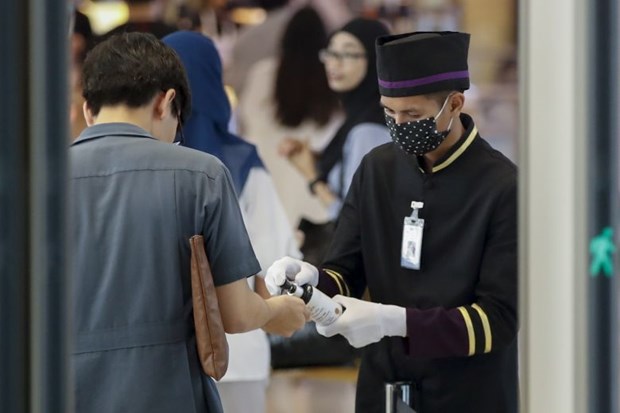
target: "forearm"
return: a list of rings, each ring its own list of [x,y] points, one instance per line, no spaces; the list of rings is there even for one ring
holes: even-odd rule
[[[255,292],[259,295],[264,299],[267,299],[271,297],[271,295],[268,290],[266,286],[265,282],[263,278],[259,276],[258,276],[256,277],[255,278]]]
[[[320,176],[314,164],[308,164],[303,167],[298,165],[299,170],[307,181],[310,189],[314,196],[318,198],[321,203],[326,207],[328,207],[339,200],[338,196],[334,194],[327,183]]]
[[[225,331],[229,333],[240,333],[260,328],[271,333],[289,337],[304,324],[308,316],[307,310],[303,301],[299,298],[286,295],[273,297],[265,300],[250,289],[246,280],[242,279],[232,283],[217,287],[218,302]]]
[[[333,193],[325,181],[317,181],[313,186],[314,194],[325,207],[328,207],[335,202],[337,202],[339,198]]]
[[[267,302],[249,288],[246,280],[242,279],[216,288],[220,310],[225,331],[228,333],[240,333],[253,330],[262,327],[270,321],[272,317],[272,312]]]
[[[261,328],[270,322],[273,317],[273,312],[270,307],[269,302],[261,297],[256,293],[252,292],[243,300],[244,316],[236,319],[234,323],[231,324],[231,331],[226,330],[229,333],[241,333]]]
[[[253,299],[252,308],[249,308],[247,314],[250,315],[251,325],[248,325],[248,330],[251,330],[259,328],[264,328],[267,324],[271,322],[275,316],[275,310],[270,304],[270,297],[263,298],[258,292],[253,294]],[[252,316],[252,312],[256,313]]]

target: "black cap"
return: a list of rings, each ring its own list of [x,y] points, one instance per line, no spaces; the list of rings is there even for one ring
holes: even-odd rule
[[[470,83],[467,59],[470,35],[466,33],[454,32],[416,32],[397,35],[379,37],[376,42],[377,68],[380,94],[389,97],[399,97],[419,95],[445,91],[469,89]]]

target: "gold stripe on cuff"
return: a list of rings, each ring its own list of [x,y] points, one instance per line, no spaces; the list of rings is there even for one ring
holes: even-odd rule
[[[469,342],[469,351],[468,355],[471,356],[475,354],[475,335],[473,326],[471,318],[467,311],[464,307],[458,307],[458,309],[461,313],[464,319],[466,326],[468,334]]]
[[[492,336],[489,319],[483,309],[477,304],[473,304],[472,306],[479,314],[482,322],[485,338],[485,348],[484,353],[489,353],[492,348]]]
[[[344,295],[344,290],[341,282],[339,278],[330,270],[324,269],[325,273],[329,275],[335,282],[339,290],[341,295]]]
[[[344,287],[345,293],[347,296],[351,296],[351,295],[347,282],[345,281],[343,276],[339,273],[335,271],[333,271],[340,279]]]
[[[328,273],[336,281],[338,285],[342,295],[350,296],[350,291],[346,282],[341,274],[335,271],[329,269],[325,269],[326,273]]]

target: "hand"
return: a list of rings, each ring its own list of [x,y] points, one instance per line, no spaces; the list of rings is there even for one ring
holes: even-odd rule
[[[279,155],[288,158],[297,152],[301,150],[304,144],[301,140],[294,138],[284,138],[278,146],[278,151]]]
[[[306,142],[299,141],[291,138],[287,138],[280,144],[279,149],[280,154],[287,157],[288,159],[299,172],[309,181],[313,181],[318,175],[315,164],[315,156],[314,154]]]
[[[299,285],[311,284],[313,286],[317,286],[319,277],[317,268],[306,262],[290,257],[283,257],[272,264],[268,269],[264,278],[267,288],[271,295],[280,295],[282,291],[281,287],[287,279],[295,282]]]
[[[345,307],[344,313],[333,323],[327,326],[317,325],[317,332],[326,337],[331,337],[337,334],[343,335],[353,347],[359,348],[379,341],[385,336],[406,336],[406,312],[405,308],[392,305],[385,305],[337,295],[332,298]]]
[[[296,331],[303,327],[305,323],[309,320],[310,314],[302,300],[292,296],[284,295],[270,298],[266,300],[272,314],[269,322],[267,322],[263,328],[268,333],[280,335],[285,337],[289,337]]]

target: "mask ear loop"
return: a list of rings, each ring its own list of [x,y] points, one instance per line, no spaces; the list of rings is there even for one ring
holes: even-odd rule
[[[451,118],[448,126],[444,132],[446,133],[446,135],[450,133],[451,127],[454,119],[452,116]]]
[[[436,119],[440,116],[447,104],[448,100],[454,93],[450,93],[446,98],[440,110],[434,118]]]
[[[435,119],[435,123],[436,125],[436,121],[443,111],[446,106],[449,99],[454,93],[450,93],[446,98],[440,110],[434,118]],[[451,128],[454,118],[452,117],[451,116],[449,124],[445,131],[447,135],[450,132]]]

